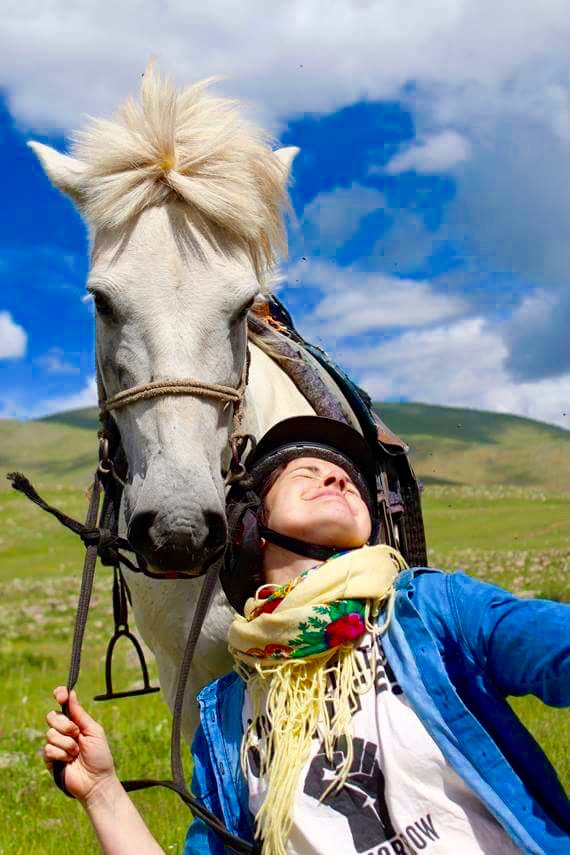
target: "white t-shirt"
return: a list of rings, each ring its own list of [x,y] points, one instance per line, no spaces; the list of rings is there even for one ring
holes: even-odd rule
[[[346,786],[319,804],[319,800],[334,774],[322,750],[319,738],[314,740],[310,759],[300,775],[292,830],[287,847],[287,852],[308,855],[315,853],[365,853],[369,855],[404,855],[425,851],[427,855],[470,855],[477,853],[509,855],[520,852],[497,821],[451,767],[405,698],[384,655],[382,648],[378,643],[375,687],[359,698],[360,706],[353,718],[353,762]],[[248,766],[249,807],[254,816],[264,802],[266,781],[257,774],[253,755]],[[367,635],[359,645],[358,654],[372,664],[372,639]],[[245,728],[251,715],[251,706],[246,692],[242,715]],[[334,766],[338,765],[341,754],[336,753]]]

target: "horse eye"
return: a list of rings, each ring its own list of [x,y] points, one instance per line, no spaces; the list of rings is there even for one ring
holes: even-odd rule
[[[111,304],[109,300],[100,292],[94,292],[94,304],[98,315],[104,317],[108,318],[112,317],[113,313]]]
[[[234,321],[236,322],[243,321],[247,315],[252,306],[254,302],[254,298],[251,298],[234,316]]]

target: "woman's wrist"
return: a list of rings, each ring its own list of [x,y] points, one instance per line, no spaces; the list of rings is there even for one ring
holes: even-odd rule
[[[86,797],[80,800],[82,805],[90,816],[97,811],[112,809],[118,800],[127,795],[119,779],[114,770],[95,783]]]
[[[144,823],[135,806],[124,789],[117,775],[113,772],[98,781],[90,791],[88,797],[81,802],[93,826],[101,847],[101,851],[107,855],[164,855],[163,851]]]

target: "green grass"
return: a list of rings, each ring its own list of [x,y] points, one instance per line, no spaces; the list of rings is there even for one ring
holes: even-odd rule
[[[3,476],[7,472],[22,470],[34,482],[52,487],[63,486],[80,487],[89,484],[97,455],[98,443],[96,430],[55,422],[22,422],[0,419],[0,472]],[[0,477],[0,490],[9,490],[9,484],[5,477]]]
[[[76,538],[20,495],[4,491],[0,495],[0,775],[0,852],[16,855],[40,852],[46,855],[98,851],[90,827],[79,806],[62,796],[53,786],[39,756],[53,686],[65,681],[83,550]],[[570,493],[508,486],[430,487],[425,490],[424,505],[431,564],[447,569],[461,568],[475,576],[501,585],[523,596],[541,596],[570,601]],[[122,777],[168,777],[170,715],[159,695],[98,705],[89,699],[103,688],[103,657],[112,626],[109,570],[99,567],[92,613],[89,618],[79,687],[80,697],[106,727]],[[72,485],[89,483],[88,470],[68,470],[65,478],[52,463],[61,454],[78,455],[73,433],[65,434],[67,446],[50,433],[46,440],[43,429],[81,433],[94,450],[93,432],[68,421],[63,425],[53,421],[33,424],[24,437],[27,449],[17,451],[18,463],[6,462],[7,452],[2,449],[5,468],[35,469],[38,490],[68,513],[83,518],[86,506],[85,491]],[[532,697],[515,699],[512,705],[552,759],[567,787],[570,783],[570,712],[548,708]],[[190,814],[173,793],[149,792],[134,797],[153,833],[166,851],[179,851]],[[114,677],[117,688],[132,685],[139,679],[134,657],[122,648]],[[473,442],[465,444],[468,465],[474,464],[469,454],[480,448],[501,449],[489,434],[492,425],[481,425]],[[522,450],[532,445],[528,431],[543,430],[525,422],[526,443],[518,436]],[[567,441],[556,434],[543,437],[545,445]],[[566,461],[552,483],[563,483]],[[18,449],[17,437],[12,436],[12,449]],[[479,485],[468,473],[463,480]],[[52,457],[42,462],[46,448]],[[35,436],[36,452],[28,443]],[[511,434],[511,450],[517,445]]]
[[[51,516],[41,510],[20,494],[13,492],[0,494],[0,519],[2,523],[0,531],[0,579],[54,577],[76,572],[82,561],[83,549],[81,542]],[[48,503],[55,505],[69,515],[83,521],[86,511],[86,493],[76,489],[62,488],[58,490],[42,490],[42,495]]]
[[[4,579],[0,584],[0,623],[3,629],[0,645],[0,681],[1,688],[0,739],[1,796],[0,852],[64,855],[68,853],[98,851],[90,826],[79,805],[63,797],[55,787],[40,758],[47,711],[55,706],[50,694],[54,685],[65,682],[78,586],[78,574],[50,577],[43,574],[39,579]],[[85,704],[103,724],[109,737],[118,770],[122,777],[170,777],[169,766],[170,714],[160,695],[102,703],[92,702],[92,696],[104,689],[103,660],[109,633],[112,626],[108,571],[101,569],[95,590],[93,611],[89,620],[78,692]],[[190,814],[173,793],[154,791],[133,795],[149,826],[166,851],[179,851]],[[123,641],[118,644],[113,677],[116,690],[138,685],[139,673],[127,643]]]

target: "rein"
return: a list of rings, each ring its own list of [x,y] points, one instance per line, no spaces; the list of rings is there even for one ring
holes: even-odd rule
[[[134,551],[127,540],[118,536],[118,511],[125,481],[118,472],[116,462],[122,452],[120,441],[116,444],[115,454],[111,454],[111,443],[118,433],[111,423],[110,411],[141,401],[176,395],[207,397],[233,404],[232,423],[228,442],[231,452],[231,462],[225,479],[228,484],[241,479],[245,470],[241,460],[249,442],[255,443],[254,437],[240,432],[243,416],[242,406],[249,375],[250,353],[247,347],[242,378],[237,388],[219,384],[209,384],[193,380],[165,380],[132,387],[106,400],[102,381],[99,375],[100,417],[104,427],[99,433],[99,461],[94,476],[86,519],[84,525],[44,501],[22,473],[9,473],[12,486],[80,537],[86,548],[75,622],[67,684],[68,692],[75,687],[79,674],[84,635],[90,605],[97,558],[101,558],[102,563],[114,567],[113,601],[115,632],[108,646],[106,660],[106,693],[95,700],[104,700],[159,691],[149,685],[146,664],[139,644],[128,628],[127,617],[128,590],[118,565],[123,564],[133,571],[158,579],[205,577],[188,636],[180,669],[172,717],[171,748],[171,780],[138,779],[121,782],[127,792],[159,786],[174,790],[190,809],[220,837],[227,847],[238,853],[256,853],[260,847],[230,833],[222,822],[192,795],[185,783],[181,750],[181,722],[186,687],[191,665],[202,626],[214,592],[226,544],[219,548],[207,561],[200,574],[175,571],[171,573],[155,573],[149,570],[143,557],[135,553],[138,566],[121,554],[120,550]],[[139,657],[144,680],[144,689],[133,692],[113,693],[111,673],[112,656],[117,639],[124,635],[132,642]],[[65,785],[65,763],[55,762],[53,774],[55,783],[64,794],[71,797]],[[68,704],[63,704],[62,712],[68,715]],[[104,496],[103,506],[100,510],[102,492]]]

